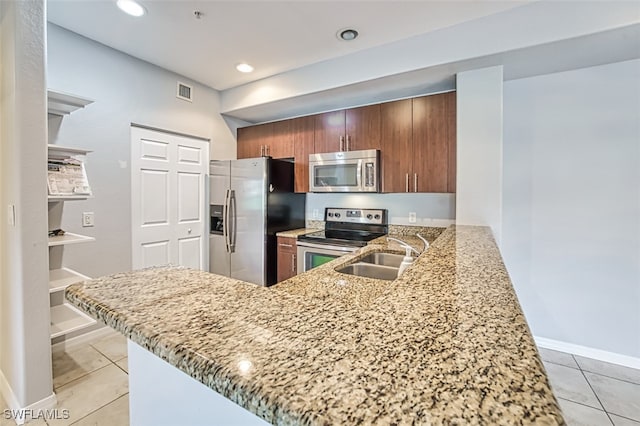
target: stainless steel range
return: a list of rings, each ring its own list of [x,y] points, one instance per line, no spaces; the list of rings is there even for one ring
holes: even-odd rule
[[[297,243],[297,272],[302,273],[366,245],[370,241],[388,233],[387,210],[381,209],[325,208],[325,230],[299,236]]]

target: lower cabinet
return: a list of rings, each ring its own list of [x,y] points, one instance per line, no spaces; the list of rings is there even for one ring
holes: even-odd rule
[[[277,282],[283,281],[296,275],[297,271],[296,262],[297,264],[297,244],[295,238],[285,237],[277,237]]]

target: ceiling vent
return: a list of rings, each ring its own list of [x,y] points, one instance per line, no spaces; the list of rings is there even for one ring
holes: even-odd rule
[[[191,102],[192,102],[192,86],[190,86],[180,82],[177,82],[177,98]]]

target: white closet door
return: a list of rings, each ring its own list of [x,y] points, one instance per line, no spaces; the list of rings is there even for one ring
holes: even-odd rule
[[[134,269],[171,264],[204,270],[208,269],[208,237],[206,210],[207,204],[205,187],[209,161],[208,142],[198,139],[131,126],[132,170],[132,265]]]

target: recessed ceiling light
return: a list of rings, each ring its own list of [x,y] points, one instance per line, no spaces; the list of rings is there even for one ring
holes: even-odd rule
[[[245,73],[249,73],[253,71],[254,69],[255,68],[246,63],[241,63],[237,65],[236,64],[236,69],[241,72]]]
[[[146,11],[144,7],[140,4],[133,0],[117,0],[117,6],[123,11],[128,14],[132,16],[139,17],[144,15]]]
[[[338,31],[337,36],[340,39],[346,41],[351,41],[357,38],[359,34],[357,30],[353,29],[346,29]]]

